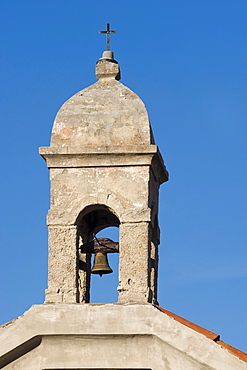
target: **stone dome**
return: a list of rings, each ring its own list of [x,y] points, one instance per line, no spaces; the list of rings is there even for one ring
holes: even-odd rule
[[[143,102],[137,95],[128,88],[119,82],[120,76],[120,71],[118,63],[113,58],[113,53],[108,51],[103,53],[103,57],[96,63],[96,76],[99,80],[92,85],[80,91],[65,102],[57,113],[52,130],[51,143],[51,147],[57,147],[110,146],[143,145],[148,145],[153,144],[152,134],[147,111]]]

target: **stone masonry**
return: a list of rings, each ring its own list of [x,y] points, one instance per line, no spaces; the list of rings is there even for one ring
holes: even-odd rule
[[[46,296],[46,303],[87,303],[90,299],[90,259],[88,255],[81,256],[78,250],[80,244],[91,241],[94,234],[108,226],[120,227],[119,303],[157,303],[157,278],[159,234],[158,219],[158,196],[159,186],[169,178],[161,156],[154,141],[146,109],[140,98],[133,92],[119,82],[120,76],[119,64],[113,59],[113,52],[104,52],[102,58],[97,62],[96,69],[97,82],[76,94],[63,104],[56,116],[52,131],[50,147],[40,147],[40,153],[45,159],[50,170],[51,192],[50,209],[48,215],[49,239],[49,262],[48,285]],[[83,259],[83,263],[79,263],[79,257]]]

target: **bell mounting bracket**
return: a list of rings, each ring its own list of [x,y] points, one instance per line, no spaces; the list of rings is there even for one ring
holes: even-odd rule
[[[103,253],[119,253],[119,243],[117,242],[115,242],[108,238],[95,238],[95,239],[88,243],[81,245],[80,248],[81,253],[95,253],[95,254],[100,252]]]

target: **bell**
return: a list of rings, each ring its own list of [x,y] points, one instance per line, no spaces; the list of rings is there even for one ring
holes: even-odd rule
[[[107,254],[106,254],[99,252],[95,254],[94,265],[90,272],[93,274],[98,274],[101,276],[104,274],[108,274],[113,272],[108,263]]]

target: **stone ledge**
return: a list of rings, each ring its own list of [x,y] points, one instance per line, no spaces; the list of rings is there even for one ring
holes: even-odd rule
[[[85,154],[89,153],[93,154],[97,154],[101,153],[105,154],[116,153],[121,154],[134,153],[132,154],[139,153],[154,153],[158,152],[158,147],[155,145],[147,145],[140,145],[108,146],[92,146],[92,145],[80,147],[76,146],[70,147],[72,146],[60,146],[58,147],[54,146],[44,147],[40,147],[39,150],[40,155],[55,154]]]
[[[48,168],[65,168],[100,167],[141,166],[151,166],[155,176],[160,185],[168,180],[168,174],[162,157],[156,145],[150,145],[136,146],[130,145],[132,146],[120,147],[116,146],[110,147],[94,147],[90,146],[81,148],[79,147],[40,147],[39,150],[40,155],[45,159]]]

